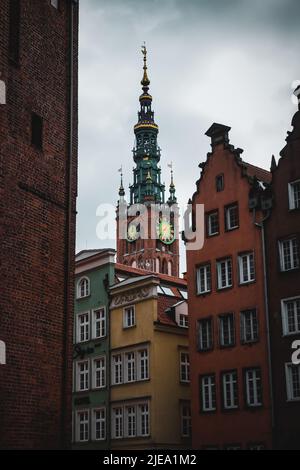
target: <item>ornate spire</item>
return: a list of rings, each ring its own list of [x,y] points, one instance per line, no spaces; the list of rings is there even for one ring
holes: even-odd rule
[[[148,77],[147,70],[147,51],[145,43],[144,44],[142,47],[142,53],[144,57],[144,65],[143,69],[144,71],[143,78],[141,82],[141,85],[142,83],[144,93],[147,94],[149,89],[150,81]]]
[[[123,171],[122,166],[119,171],[121,175],[121,180],[119,190],[119,194],[120,198],[124,198],[125,194],[125,192],[123,184]]]
[[[171,178],[170,187],[169,192],[170,190],[170,196],[168,200],[169,203],[172,204],[177,202],[176,194],[176,190],[174,182],[174,176],[173,167],[173,163],[172,163],[167,166],[171,169]]]
[[[160,158],[160,149],[158,145],[157,138],[159,130],[158,126],[154,120],[154,113],[152,110],[152,97],[149,93],[149,86],[150,82],[147,71],[147,50],[145,45],[142,45],[142,52],[144,65],[143,67],[144,73],[141,81],[143,92],[139,99],[140,103],[140,109],[138,113],[138,122],[134,127],[134,131],[136,140],[133,152],[134,161],[137,167],[133,169],[134,177],[134,181],[130,189],[131,203],[142,203],[146,200],[148,201],[152,200],[159,203],[165,203],[165,188],[161,181],[161,171],[158,165]],[[151,181],[149,178],[150,173]]]

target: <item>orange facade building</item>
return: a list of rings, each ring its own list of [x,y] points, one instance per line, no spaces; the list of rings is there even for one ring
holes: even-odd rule
[[[193,447],[197,449],[253,449],[270,448],[272,439],[272,409],[269,379],[269,364],[267,324],[261,228],[259,224],[265,214],[250,209],[255,206],[251,197],[254,189],[258,190],[267,188],[271,178],[269,172],[244,162],[241,158],[242,150],[234,148],[229,142],[229,127],[214,123],[205,135],[211,138],[212,150],[205,163],[200,164],[202,172],[192,199],[194,213],[197,204],[205,204],[205,227],[194,221],[197,230],[205,230],[205,241],[202,250],[187,251],[187,270],[190,329],[189,333],[190,347],[192,408]]]

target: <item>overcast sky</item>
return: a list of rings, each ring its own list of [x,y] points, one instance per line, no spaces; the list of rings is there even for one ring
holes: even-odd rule
[[[160,128],[159,144],[162,149],[161,165],[165,182],[169,185],[168,163],[173,160],[178,201],[184,205],[194,192],[199,173],[198,164],[205,159],[210,148],[209,140],[204,134],[214,121],[231,126],[231,143],[244,149],[243,159],[252,163],[269,169],[272,153],[277,157],[285,142],[285,138],[296,106],[292,101],[292,87],[300,83],[299,49],[300,39],[300,0],[85,0],[80,3],[80,36],[79,181],[77,250],[114,246],[114,240],[100,241],[96,235],[97,218],[96,209],[102,203],[116,204],[119,184],[119,167],[123,165],[126,190],[132,181],[133,160],[131,151],[134,143],[133,125],[137,123],[138,98],[141,93],[142,63],[141,44],[147,42],[150,85],[156,121]]]

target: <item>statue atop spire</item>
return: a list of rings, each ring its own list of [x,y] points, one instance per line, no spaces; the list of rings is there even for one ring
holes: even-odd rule
[[[172,204],[177,203],[176,192],[174,181],[174,174],[173,167],[173,163],[171,162],[168,166],[171,170],[171,178],[170,187],[169,192],[170,190],[170,195],[168,201],[169,204]]]

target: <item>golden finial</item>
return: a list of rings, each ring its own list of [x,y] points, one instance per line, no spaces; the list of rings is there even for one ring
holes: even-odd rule
[[[150,82],[150,81],[147,74],[147,50],[145,42],[144,43],[142,46],[142,53],[144,57],[144,65],[143,70],[144,68],[144,73],[143,78],[141,82],[142,86],[147,88],[149,86]],[[145,92],[148,90],[144,90]]]

